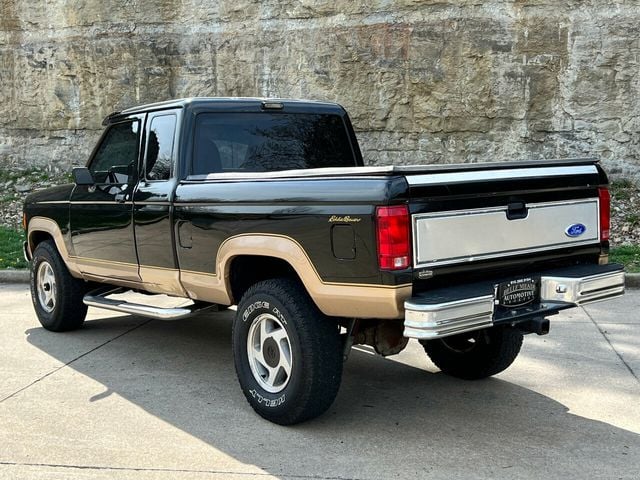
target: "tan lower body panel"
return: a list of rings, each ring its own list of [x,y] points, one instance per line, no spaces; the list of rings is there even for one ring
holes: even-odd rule
[[[303,280],[308,292],[318,307],[325,315],[332,316],[363,318],[404,318],[404,301],[411,296],[411,286],[392,287],[370,286],[356,286],[349,284],[332,284],[315,281],[309,284]],[[190,272],[181,272],[181,280],[190,298],[205,301],[226,305],[234,303],[224,284],[217,275]]]
[[[134,264],[100,259],[95,259],[83,257],[70,257],[70,259],[76,263],[83,276],[90,275],[109,278],[116,277],[117,279],[132,282],[140,282],[140,278],[138,272],[138,265]]]
[[[139,274],[147,292],[158,293],[181,297],[187,297],[189,296],[182,286],[180,279],[180,270],[141,265],[139,269]]]
[[[320,310],[326,315],[359,318],[376,318],[399,319],[404,317],[404,301],[410,298],[412,290],[411,285],[394,288],[375,286],[351,286],[347,284],[324,284],[316,286],[312,298]]]
[[[303,248],[290,237],[268,234],[244,234],[229,238],[221,246],[217,254],[216,267],[219,274],[203,272],[181,271],[173,269],[100,260],[71,256],[67,250],[58,225],[53,220],[35,216],[29,223],[29,249],[33,251],[31,232],[44,231],[51,235],[63,259],[74,277],[157,293],[228,305],[238,301],[232,298],[230,280],[230,267],[234,258],[241,255],[255,255],[279,258],[290,264],[296,272],[319,309],[325,314],[331,316],[362,318],[404,318],[404,301],[410,297],[412,289],[411,284],[396,286],[323,282]]]
[[[82,276],[80,271],[74,259],[67,250],[61,230],[56,222],[48,218],[36,216],[30,219],[28,226],[28,252],[32,255],[35,248],[33,236],[33,232],[44,232],[50,235],[53,239],[57,249],[72,276],[79,278]]]
[[[395,286],[323,282],[308,256],[300,244],[290,237],[270,234],[243,234],[228,238],[219,249],[216,262],[217,272],[223,272],[223,277],[216,282],[216,287],[231,294],[229,281],[232,259],[241,255],[258,255],[279,258],[287,262],[296,272],[319,309],[326,315],[361,318],[404,318],[404,301],[411,296],[412,288],[411,284]],[[183,285],[189,291],[183,275]]]
[[[82,277],[86,280],[112,284],[119,286],[144,290],[150,293],[167,295],[186,298],[190,297],[180,283],[180,274],[179,270],[152,266],[140,266],[139,271],[136,265],[102,261],[97,262],[90,259],[76,257],[76,261],[82,270]],[[134,278],[138,276],[139,272],[139,279]]]
[[[102,283],[115,286],[147,291],[144,284],[140,282],[121,279],[113,277],[107,277],[99,275],[89,273],[85,273],[81,275],[84,280],[98,283]]]
[[[227,282],[223,282],[217,275],[200,272],[186,271],[180,271],[180,280],[189,297],[193,299],[226,305],[234,303],[230,295],[231,291],[230,287],[225,286]]]

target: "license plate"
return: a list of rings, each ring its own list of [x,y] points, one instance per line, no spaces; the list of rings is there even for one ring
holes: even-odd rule
[[[527,278],[516,279],[511,281],[499,284],[498,289],[498,297],[499,305],[506,307],[518,307],[526,305],[533,302],[537,299],[539,290],[537,279],[527,277]]]

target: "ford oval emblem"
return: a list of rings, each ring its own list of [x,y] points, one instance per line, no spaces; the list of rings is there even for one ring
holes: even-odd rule
[[[570,225],[565,231],[565,234],[569,237],[573,237],[571,238],[577,237],[585,233],[586,229],[587,229],[585,225],[580,223]]]

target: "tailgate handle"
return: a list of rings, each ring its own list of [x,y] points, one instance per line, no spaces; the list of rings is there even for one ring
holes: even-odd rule
[[[512,202],[508,204],[506,215],[508,220],[525,219],[528,215],[528,210],[524,202],[516,201],[517,202]]]

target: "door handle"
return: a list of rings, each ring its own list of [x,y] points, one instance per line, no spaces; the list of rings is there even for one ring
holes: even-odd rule
[[[128,196],[123,193],[121,193],[115,195],[115,201],[119,203],[123,203],[127,200]]]

